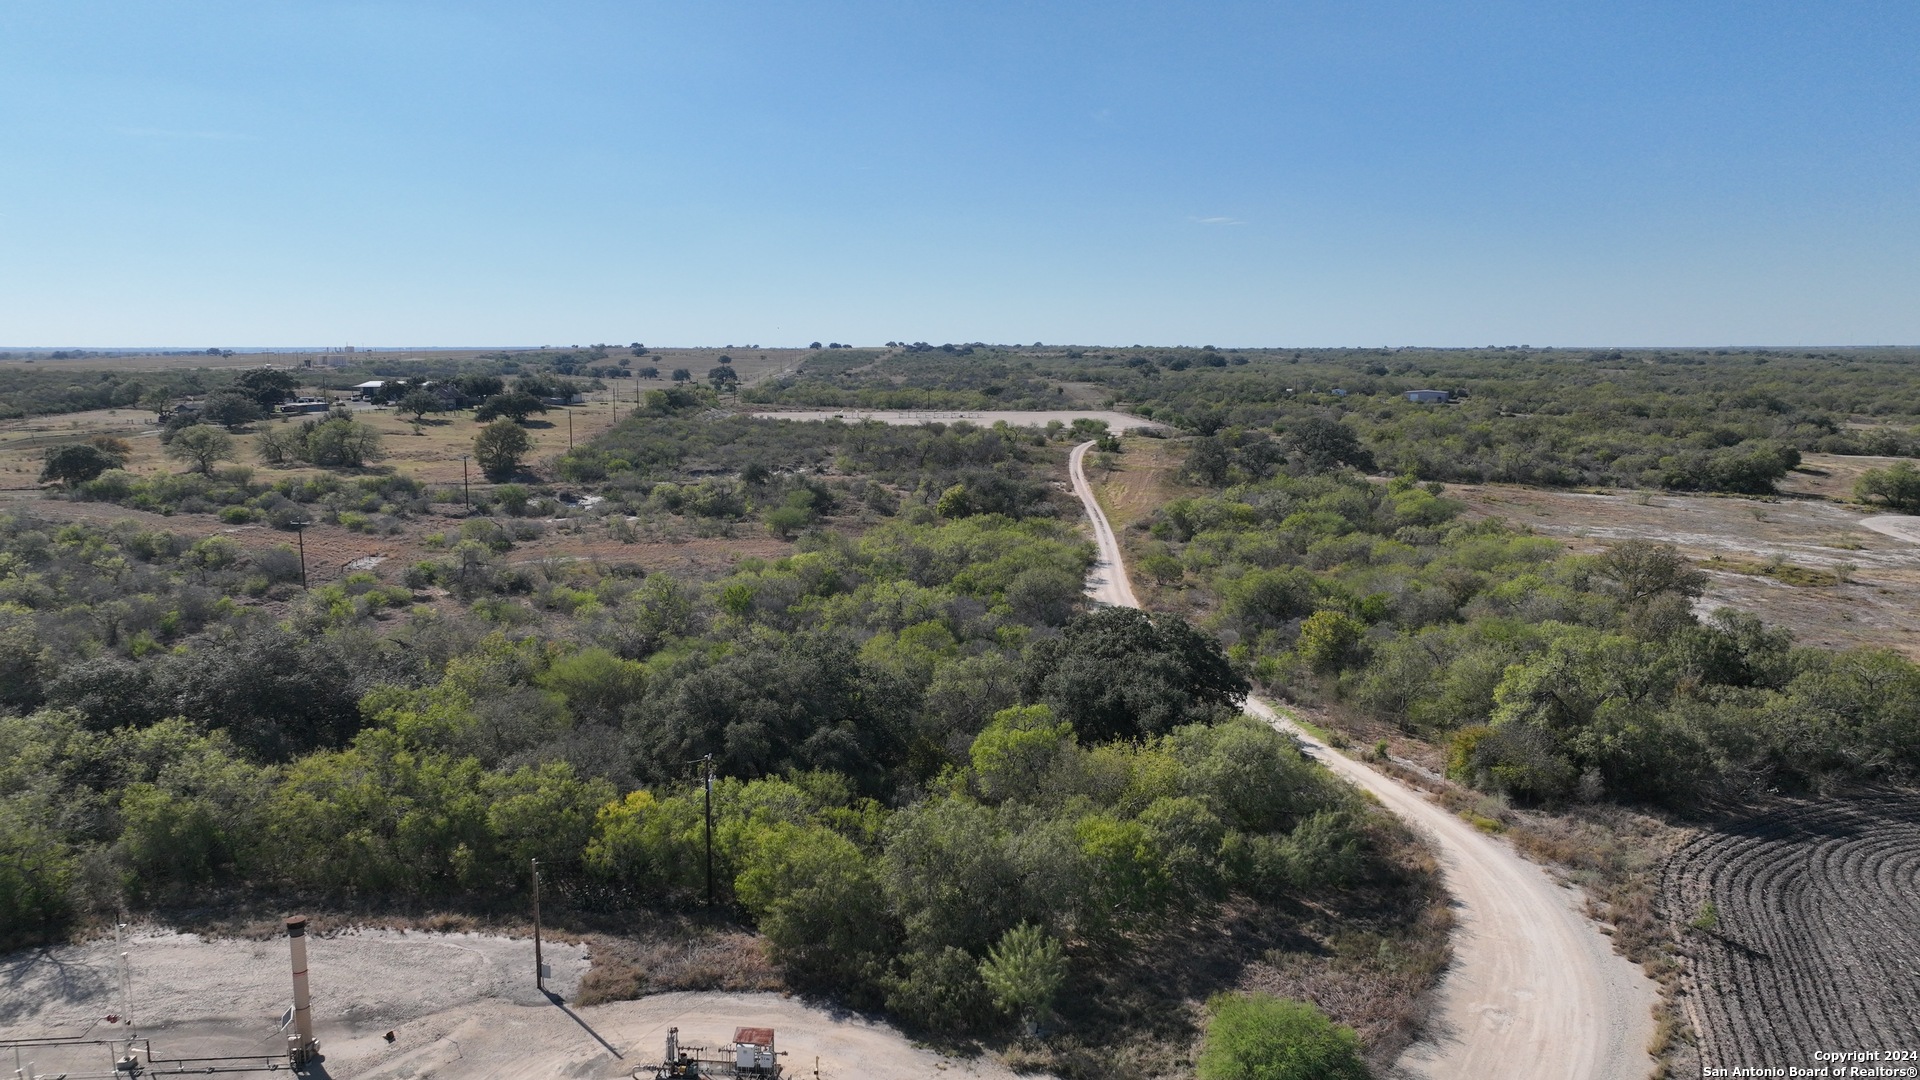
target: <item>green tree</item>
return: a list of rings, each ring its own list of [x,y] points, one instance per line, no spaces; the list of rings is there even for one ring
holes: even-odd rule
[[[1038,926],[1023,923],[1006,932],[980,965],[981,978],[998,1007],[1021,1020],[1027,1033],[1031,1036],[1046,1018],[1066,976],[1066,963],[1061,943]]]
[[[1311,573],[1298,567],[1280,567],[1269,570],[1252,570],[1222,587],[1223,605],[1228,612],[1243,619],[1250,628],[1261,629],[1276,628],[1312,612],[1317,594],[1316,581]]]
[[[1706,575],[1693,567],[1674,545],[1634,539],[1611,546],[1596,562],[1596,571],[1601,578],[1610,583],[1624,604],[1632,605],[1666,594],[1695,598],[1703,594],[1707,581]]]
[[[399,401],[397,406],[400,411],[413,414],[415,423],[422,421],[427,413],[440,411],[443,406],[440,397],[422,388],[417,388],[410,391]]]
[[[825,828],[781,824],[759,835],[735,884],[735,893],[756,919],[769,944],[771,959],[793,973],[850,984],[877,969],[890,946],[890,924],[883,892],[867,858],[850,840]]]
[[[138,402],[141,408],[154,412],[163,421],[172,413],[178,396],[170,390],[162,389],[155,389],[144,392]]]
[[[1079,899],[1086,925],[1101,926],[1110,920],[1138,925],[1134,920],[1155,916],[1165,909],[1171,893],[1165,865],[1147,828],[1137,820],[1121,820],[1103,812],[1083,816],[1074,824],[1074,836],[1088,872],[1086,894]]]
[[[1335,1024],[1310,1004],[1258,993],[1247,995],[1219,995],[1209,1003],[1210,1016],[1202,1052],[1195,1066],[1198,1080],[1366,1080],[1369,1076],[1356,1034],[1349,1028]]]
[[[1166,551],[1157,551],[1149,554],[1139,562],[1140,568],[1158,584],[1168,586],[1180,583],[1185,578],[1185,568],[1180,559]]]
[[[772,535],[781,539],[789,539],[796,533],[805,529],[812,522],[812,515],[806,508],[792,505],[784,505],[765,512],[764,519]]]
[[[254,399],[242,393],[231,391],[219,391],[207,396],[200,413],[202,418],[219,424],[231,430],[239,428],[245,424],[260,419],[265,413]]]
[[[179,431],[167,442],[165,452],[168,457],[187,463],[191,471],[209,475],[214,462],[230,459],[234,457],[234,441],[230,435],[216,427],[196,424]]]
[[[1911,462],[1902,460],[1885,468],[1869,469],[1855,482],[1854,497],[1863,502],[1879,503],[1891,509],[1907,513],[1920,512],[1920,471]]]
[[[46,940],[59,931],[70,917],[69,884],[73,870],[71,854],[65,842],[27,813],[28,799],[0,799],[0,947],[9,948]]]
[[[299,381],[291,372],[266,368],[258,368],[242,373],[236,381],[237,389],[250,398],[264,411],[269,410],[292,397]]]
[[[538,679],[540,687],[562,694],[576,719],[596,724],[617,725],[625,706],[641,699],[647,686],[645,667],[637,661],[624,660],[601,648],[586,648],[555,659]]]
[[[1314,613],[1302,623],[1296,648],[1302,660],[1314,671],[1323,674],[1336,673],[1358,663],[1366,636],[1366,625],[1344,612],[1323,610]]]
[[[267,464],[279,465],[304,458],[307,453],[306,439],[300,429],[292,426],[268,426],[255,436],[254,449],[258,457]]]
[[[975,738],[969,753],[975,781],[986,798],[995,802],[1025,796],[1030,799],[1045,792],[1044,782],[1075,743],[1071,724],[1056,720],[1052,710],[1045,704],[1012,707],[996,713],[991,723]]]
[[[357,468],[384,455],[378,430],[370,425],[344,417],[335,417],[304,429],[306,459],[319,466]]]
[[[485,400],[476,411],[475,420],[484,423],[503,417],[507,418],[516,423],[524,423],[532,413],[547,413],[548,407],[539,398],[524,390],[516,390],[497,394]]]
[[[123,460],[92,444],[76,444],[49,448],[45,454],[43,470],[40,476],[40,482],[58,481],[68,488],[94,479],[106,470],[121,467]]]
[[[1206,721],[1238,708],[1249,686],[1233,669],[1216,640],[1195,630],[1178,616],[1154,616],[1132,608],[1108,608],[1077,617],[1066,624],[1060,635],[1039,640],[1030,647],[1023,666],[1022,695],[1028,702],[1045,702],[1083,738],[1093,743],[1163,733],[1180,724]]]
[[[518,470],[524,457],[531,451],[533,443],[531,436],[517,424],[507,419],[498,419],[484,427],[474,439],[474,455],[486,476],[497,481],[505,481]]]
[[[1290,449],[1301,458],[1307,472],[1322,472],[1341,464],[1349,465],[1364,470],[1370,470],[1375,466],[1372,457],[1362,446],[1357,433],[1342,421],[1326,417],[1309,417],[1292,425],[1287,433],[1287,442]]]

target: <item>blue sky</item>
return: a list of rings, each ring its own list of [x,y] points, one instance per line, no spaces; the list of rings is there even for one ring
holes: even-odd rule
[[[1920,4],[1902,3],[949,3],[345,3],[10,0],[0,6],[0,345],[113,345],[802,344],[813,339],[1280,345],[1870,344],[1920,342]]]

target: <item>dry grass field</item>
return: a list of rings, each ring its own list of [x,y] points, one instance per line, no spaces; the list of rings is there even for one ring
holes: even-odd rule
[[[127,470],[141,475],[180,470],[182,465],[165,457],[151,411],[119,408],[0,422],[0,489],[35,489],[46,447],[85,440],[96,435],[111,435],[125,440],[135,449]],[[471,452],[472,441],[480,428],[470,411],[429,416],[419,425],[392,409],[354,405],[355,418],[370,424],[383,435],[385,458],[373,464],[372,471],[398,472],[431,484],[458,485],[461,481],[461,454]],[[574,442],[586,442],[633,408],[630,391],[617,402],[604,390],[586,404],[535,415],[526,426],[536,445],[528,460],[537,467],[567,450],[570,424]],[[253,466],[259,481],[315,473],[311,467],[274,467],[261,464],[252,448],[260,432],[278,426],[295,425],[308,418],[290,417],[260,421],[234,433],[237,464]]]
[[[670,386],[672,370],[685,367],[699,382],[724,353],[745,386],[795,370],[810,349],[654,349],[641,359],[619,351],[609,358],[630,360],[636,367],[658,367],[657,379],[619,379],[588,395],[589,403],[535,417],[528,427],[535,440],[531,463],[549,460],[567,449],[570,413],[572,440],[583,443],[627,413],[646,391]],[[165,458],[157,441],[154,412],[130,407],[0,421],[0,492],[34,490],[46,447],[105,434],[126,439],[136,448],[128,470],[142,475],[179,467]],[[461,479],[460,460],[478,429],[470,412],[429,417],[420,426],[394,411],[355,405],[358,418],[374,425],[386,437],[388,457],[378,467],[407,474],[427,483],[457,484]],[[327,359],[310,353],[249,353],[226,357],[204,355],[99,357],[55,361],[42,358],[33,362],[38,368],[81,371],[114,370],[124,371],[251,368],[261,366],[300,368],[303,362]],[[388,351],[352,354],[355,361],[383,362],[422,359],[443,362],[474,358],[498,350]],[[300,422],[296,419],[267,420],[236,434],[238,463],[257,464],[251,449],[254,435],[266,426]],[[325,395],[317,385],[302,386],[302,394]],[[27,360],[0,357],[0,365],[24,365]],[[267,470],[275,476],[300,474],[301,469]],[[302,372],[317,379],[325,372]]]
[[[1920,545],[1861,525],[1869,511],[1813,496],[1771,499],[1624,491],[1607,494],[1554,491],[1498,485],[1452,485],[1448,493],[1466,502],[1474,513],[1498,517],[1566,541],[1575,551],[1596,552],[1616,541],[1635,538],[1672,543],[1709,573],[1710,587],[1700,606],[1703,611],[1730,605],[1792,630],[1801,644],[1830,648],[1887,647],[1920,659]],[[1840,459],[1840,463],[1815,466],[1829,471],[1827,476],[1795,477],[1795,484],[1829,483],[1847,470],[1860,471],[1879,459]]]
[[[1139,437],[1123,438],[1121,455],[1089,455],[1086,474],[1103,511],[1107,514],[1123,551],[1135,593],[1145,608],[1158,611],[1175,611],[1190,615],[1204,608],[1204,598],[1176,584],[1162,585],[1138,569],[1156,544],[1144,530],[1155,510],[1173,499],[1205,492],[1182,481],[1179,475],[1186,453],[1184,444],[1176,440]]]
[[[16,506],[53,521],[134,522],[195,538],[219,533],[250,549],[294,543],[294,535],[262,525],[227,525],[210,514],[159,515],[108,503],[44,499],[37,480],[46,446],[105,434],[124,439],[135,449],[127,470],[142,475],[182,471],[182,464],[165,456],[151,411],[122,408],[0,422],[0,508]],[[792,551],[792,543],[773,538],[756,524],[736,524],[721,535],[703,536],[642,530],[630,539],[619,538],[601,522],[582,516],[545,521],[544,536],[519,543],[508,558],[517,564],[582,559],[639,566],[649,572],[668,569],[698,577],[717,576],[744,557],[777,558]],[[458,531],[463,508],[457,503],[436,503],[433,515],[401,522],[399,532],[381,535],[318,522],[305,531],[310,581],[316,585],[339,579],[351,570],[369,570],[384,579],[397,581],[400,568],[437,553],[428,538]],[[381,432],[385,457],[362,470],[339,470],[346,477],[397,472],[451,493],[462,487],[462,460],[479,428],[470,411],[429,417],[420,426],[392,409],[356,405],[355,416]],[[536,444],[528,459],[536,474],[552,475],[547,463],[567,449],[570,423],[573,442],[584,443],[632,411],[633,394],[601,391],[587,404],[536,415],[526,427]],[[301,422],[297,417],[258,422],[235,434],[236,464],[251,467],[256,483],[323,473],[311,466],[278,467],[261,464],[252,448],[262,429]],[[470,483],[476,497],[493,487],[471,466]]]
[[[50,446],[83,441],[97,435],[108,435],[126,440],[135,447],[134,471],[152,471],[163,465],[152,411],[125,408],[5,420],[0,420],[0,491],[31,491],[37,488],[45,450]]]

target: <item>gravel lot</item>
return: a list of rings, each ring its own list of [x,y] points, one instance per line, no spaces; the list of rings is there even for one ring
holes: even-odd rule
[[[742,1025],[776,1027],[791,1075],[811,1078],[817,1054],[821,1076],[881,1080],[963,1075],[1008,1080],[1014,1075],[991,1061],[956,1060],[917,1047],[885,1024],[770,994],[676,993],[577,1009],[565,1004],[590,965],[585,946],[549,940],[544,952],[559,1000],[549,1000],[532,986],[532,941],[476,934],[360,930],[310,938],[309,956],[316,1032],[326,1059],[322,1075],[335,1078],[620,1078],[660,1057],[667,1027],[679,1026],[684,1043],[717,1047]],[[131,1009],[121,1003],[117,946],[112,940],[0,956],[0,1029],[10,1038],[58,1037],[125,1038],[128,1030],[103,1018],[128,1012],[159,1057],[270,1054],[281,1042],[279,1020],[290,1001],[290,965],[286,941],[209,940],[165,930],[142,930],[125,945],[131,972]],[[25,1052],[43,1074],[100,1072],[110,1057],[104,1047],[41,1049]]]

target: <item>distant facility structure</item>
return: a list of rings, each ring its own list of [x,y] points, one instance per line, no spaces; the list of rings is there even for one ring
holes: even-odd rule
[[[678,1027],[670,1027],[667,1035],[665,1060],[658,1066],[638,1066],[632,1072],[637,1079],[650,1070],[653,1080],[710,1080],[717,1077],[751,1077],[778,1080],[787,1075],[777,1058],[782,1054],[775,1051],[775,1033],[773,1029],[760,1027],[738,1027],[732,1042],[711,1053],[705,1048],[680,1043]]]
[[[1444,404],[1450,402],[1451,396],[1450,391],[1430,389],[1416,389],[1405,391],[1404,396],[1410,402],[1426,404]]]

